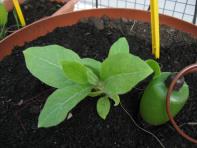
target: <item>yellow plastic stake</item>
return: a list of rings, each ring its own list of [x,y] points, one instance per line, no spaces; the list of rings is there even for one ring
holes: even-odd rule
[[[160,36],[159,21],[159,15],[158,0],[152,0],[150,1],[151,15],[151,25],[152,41],[152,52],[155,56],[156,59],[160,58]]]
[[[22,11],[19,3],[18,0],[12,0],[15,8],[20,21],[20,22],[23,28],[26,24]]]

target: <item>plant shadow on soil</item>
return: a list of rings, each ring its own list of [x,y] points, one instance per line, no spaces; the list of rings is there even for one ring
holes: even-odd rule
[[[36,147],[40,148],[47,147],[60,148],[73,147],[71,148],[80,147],[137,147],[142,148],[147,147],[156,148],[160,146],[154,138],[136,128],[127,115],[120,106],[111,108],[109,115],[105,121],[100,118],[96,112],[96,102],[98,98],[87,98],[80,103],[72,111],[73,117],[65,121],[58,126],[46,129],[37,129],[37,120],[41,109],[46,99],[55,90],[45,85],[31,75],[26,68],[22,51],[29,47],[36,46],[43,46],[53,44],[57,44],[73,50],[78,53],[81,57],[90,57],[101,61],[105,58],[112,43],[120,37],[125,36],[130,44],[130,52],[144,59],[154,58],[151,54],[150,25],[146,23],[133,21],[125,19],[109,20],[108,16],[101,19],[95,18],[84,19],[76,25],[57,29],[51,33],[32,42],[26,44],[22,47],[18,47],[14,49],[12,54],[4,58],[0,63],[0,147],[4,148],[19,147]],[[186,66],[197,62],[197,41],[186,34],[165,26],[161,26],[161,58],[159,62],[163,71],[179,71]],[[142,120],[139,116],[139,101],[148,82],[148,78],[130,92],[121,96],[121,101],[123,105],[131,114],[139,124],[155,134],[163,142],[166,147],[173,147],[191,148],[197,146],[181,138],[173,128],[170,123],[161,126],[155,127],[144,124]],[[190,96],[189,100],[183,109],[176,118],[179,124],[197,120],[197,82],[197,75],[192,74],[186,77],[187,82],[190,86]],[[184,125],[182,129],[192,136],[197,138],[197,127]]]

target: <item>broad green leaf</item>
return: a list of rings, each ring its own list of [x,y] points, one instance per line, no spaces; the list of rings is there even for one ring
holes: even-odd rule
[[[93,73],[91,69],[88,68],[82,64],[78,62],[70,61],[64,61],[62,62],[63,70],[65,75],[68,79],[80,84],[89,84],[87,83],[95,85],[98,81],[98,77]]]
[[[120,102],[120,97],[117,95],[111,95],[109,96],[111,100],[112,99],[115,103],[114,106],[118,106]]]
[[[61,62],[65,60],[68,61],[80,61],[80,57],[74,52],[73,51],[57,45],[49,45],[51,46],[39,47],[33,47],[29,48],[24,51],[23,51],[25,58],[26,65],[29,71],[36,77],[43,82],[50,86],[57,88],[62,88],[72,83],[70,80],[66,79],[66,78],[62,69],[62,67]]]
[[[99,78],[98,77],[91,69],[87,68],[86,67],[87,71],[88,82],[93,85],[97,85],[99,81]]]
[[[83,60],[82,58],[82,63],[86,66],[90,68],[92,71],[93,69],[93,72],[98,75],[99,75],[101,66],[101,62],[93,59],[88,58],[84,58]]]
[[[100,99],[97,101],[97,112],[100,117],[105,120],[108,114],[109,114],[110,108],[111,105],[109,100],[108,97],[105,96],[105,97],[98,98]]]
[[[90,93],[91,89],[89,86],[81,86],[77,84],[75,84],[73,85],[67,86],[67,87],[56,90],[52,95],[50,95],[45,104],[39,116],[38,125],[38,127],[49,127],[54,126],[60,123],[65,120],[66,117],[70,110],[71,110],[81,101]]]
[[[3,27],[7,24],[8,18],[8,13],[2,2],[0,2],[0,26]]]
[[[154,77],[152,78],[154,78],[160,75],[161,73],[161,71],[160,66],[158,62],[152,59],[148,59],[147,61],[146,59],[146,63],[151,67],[154,72]]]
[[[120,38],[111,46],[109,53],[109,56],[116,55],[114,54],[121,53],[129,53],[129,46],[126,38],[124,37]]]
[[[129,91],[141,81],[143,80],[153,72],[151,68],[142,60],[139,57],[124,53],[120,53],[109,57],[102,63],[101,68],[100,78],[104,81],[105,92],[108,94],[123,94]]]

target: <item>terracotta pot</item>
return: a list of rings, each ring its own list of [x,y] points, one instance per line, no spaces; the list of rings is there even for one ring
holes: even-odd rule
[[[100,17],[104,15],[106,15],[113,19],[120,18],[125,18],[129,19],[142,21],[146,22],[150,22],[150,13],[147,11],[135,10],[129,9],[107,8],[109,9],[96,9],[79,11],[65,14],[57,16],[48,17],[33,23],[17,31],[4,39],[0,42],[0,60],[2,60],[6,55],[10,54],[13,48],[17,46],[22,46],[27,42],[33,41],[34,40],[41,36],[43,36],[50,32],[51,32],[58,27],[70,26],[71,25],[75,24],[81,19],[85,17]],[[197,26],[179,19],[164,15],[160,14],[160,24],[163,24],[184,32],[186,32],[190,34],[195,38],[197,38]],[[196,142],[195,140],[191,142]]]

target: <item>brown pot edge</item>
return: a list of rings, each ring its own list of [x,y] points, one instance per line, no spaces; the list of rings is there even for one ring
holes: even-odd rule
[[[1,60],[7,55],[9,55],[14,47],[23,45],[27,42],[33,41],[39,37],[43,36],[50,32],[52,32],[55,28],[60,27],[67,26],[75,24],[81,19],[85,17],[100,17],[104,15],[109,16],[109,17],[114,19],[119,18],[124,18],[142,21],[146,22],[150,22],[150,12],[146,11],[133,9],[119,8],[101,8],[97,9],[93,9],[77,11],[57,16],[53,16],[41,19],[19,30],[8,36],[4,39],[0,41],[0,60]],[[160,24],[162,24],[167,25],[171,27],[190,34],[194,37],[197,38],[197,26],[185,21],[169,16],[161,14],[160,15]]]

